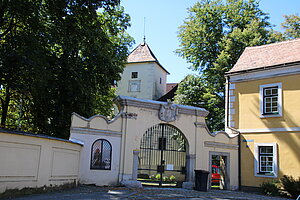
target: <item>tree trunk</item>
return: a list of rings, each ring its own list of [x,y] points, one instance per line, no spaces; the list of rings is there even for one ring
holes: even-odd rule
[[[5,97],[2,102],[2,111],[1,122],[1,126],[3,129],[4,127],[5,129],[7,116],[8,110],[9,105],[11,97],[10,91],[8,86],[6,89],[6,93]]]

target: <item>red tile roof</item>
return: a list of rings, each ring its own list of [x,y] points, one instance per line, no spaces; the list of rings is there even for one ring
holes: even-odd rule
[[[228,73],[232,73],[250,70],[262,68],[271,67],[277,65],[286,64],[300,61],[300,38],[296,39],[271,44],[253,47],[247,47],[242,54],[235,65]]]
[[[162,66],[157,59],[146,42],[143,42],[135,48],[130,54],[127,59],[127,63],[133,63],[150,62],[155,62],[168,74],[170,73],[163,67]]]
[[[167,83],[166,86],[166,93],[167,93],[171,90],[177,85],[179,84],[177,83]]]

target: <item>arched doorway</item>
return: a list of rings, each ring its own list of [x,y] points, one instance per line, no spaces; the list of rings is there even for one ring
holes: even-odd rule
[[[144,134],[141,140],[140,149],[138,172],[138,180],[144,184],[142,185],[163,186],[174,186],[180,187],[182,183],[186,178],[186,161],[187,143],[185,138],[181,131],[175,127],[167,124],[158,124],[148,129]]]

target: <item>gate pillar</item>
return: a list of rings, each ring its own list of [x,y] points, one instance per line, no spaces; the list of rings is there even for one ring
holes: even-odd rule
[[[138,163],[139,165],[138,160],[138,156],[140,152],[140,150],[133,150],[133,167],[132,176],[132,180],[135,180],[136,182],[138,175]]]
[[[187,156],[187,160],[186,164],[187,162],[186,171],[186,182],[183,183],[182,187],[188,189],[193,189],[194,185],[195,176],[194,173],[195,164],[196,156],[195,154],[190,154],[188,155]]]
[[[196,155],[194,154],[191,154],[187,155],[187,182],[194,182],[194,171],[195,163]]]

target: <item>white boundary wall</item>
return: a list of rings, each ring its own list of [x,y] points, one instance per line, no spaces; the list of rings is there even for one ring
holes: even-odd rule
[[[82,145],[76,143],[61,139],[21,132],[16,132],[0,129],[0,193],[4,192],[9,189],[21,189],[25,187],[34,188],[34,187],[53,186],[57,186],[68,183],[78,183],[79,159],[81,148],[82,150]]]

